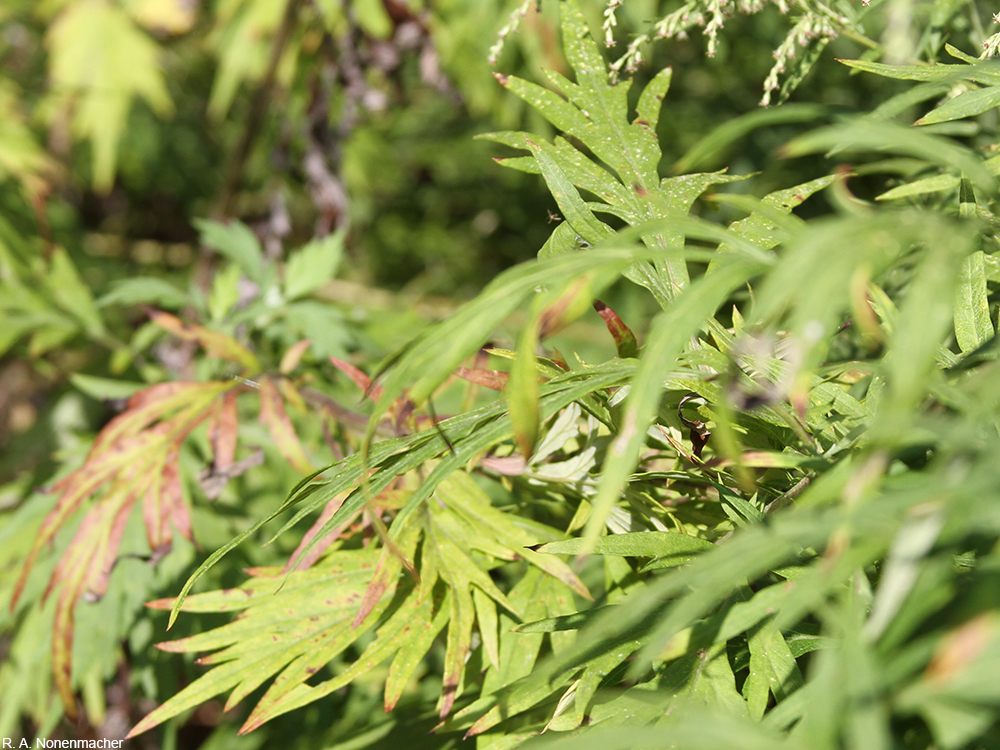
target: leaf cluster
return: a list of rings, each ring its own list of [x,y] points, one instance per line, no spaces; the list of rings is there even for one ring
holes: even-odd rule
[[[547,126],[483,136],[518,153],[496,159],[503,166],[543,178],[560,218],[534,259],[500,272],[477,296],[366,371],[345,346],[346,312],[318,299],[342,261],[344,233],[309,242],[277,265],[246,225],[204,222],[201,241],[223,257],[206,288],[133,279],[96,301],[62,250],[41,261],[9,250],[2,259],[16,341],[40,356],[77,335],[114,348],[101,307],[157,299],[148,328],[203,351],[189,378],[140,385],[94,439],[81,463],[53,484],[50,505],[24,504],[6,536],[32,529],[10,603],[19,621],[0,688],[21,676],[30,653],[50,648],[53,686],[70,716],[79,690],[89,715],[108,671],[81,665],[78,631],[89,634],[85,602],[116,594],[116,565],[137,553],[177,561],[201,513],[208,532],[224,513],[200,511],[188,495],[233,481],[252,491],[236,446],[267,441],[268,466],[294,487],[282,499],[272,490],[208,543],[210,553],[181,588],[148,579],[120,595],[133,623],[139,597],[186,632],[157,646],[168,661],[198,655],[189,677],[132,726],[130,737],[175,723],[223,693],[243,732],[279,732],[285,713],[343,712],[326,740],[373,748],[402,727],[433,731],[434,748],[473,738],[477,747],[655,747],[702,748],[984,748],[996,745],[1000,700],[993,659],[1000,657],[998,468],[996,161],[980,147],[996,147],[997,67],[928,37],[922,50],[946,49],[958,64],[845,60],[854,71],[914,83],[867,115],[840,117],[785,144],[783,158],[820,154],[853,163],[756,197],[747,176],[721,171],[660,176],[659,120],[670,113],[673,71],[665,68],[632,97],[629,81],[614,82],[578,0],[558,2],[566,70],[546,72],[548,87],[512,74],[497,76],[502,88],[536,110]],[[252,30],[282,24],[277,9],[252,5],[232,23],[212,111],[226,112],[240,76],[270,75],[238,52]],[[813,118],[815,110],[724,124],[677,164],[690,166],[753,128]],[[590,316],[615,354],[597,361],[566,348],[564,333]],[[230,563],[271,523],[271,546],[240,575]],[[359,21],[376,37],[387,28],[381,3],[357,3]],[[78,388],[123,396],[120,382],[77,376]],[[0,727],[35,699],[8,689]],[[339,403],[346,379],[370,402],[356,411]],[[849,187],[885,174],[870,202]],[[640,298],[654,312],[644,321],[634,306],[606,302]],[[518,330],[510,348],[497,341],[505,325]],[[194,456],[209,468],[192,483]],[[29,636],[50,627],[50,644]]]

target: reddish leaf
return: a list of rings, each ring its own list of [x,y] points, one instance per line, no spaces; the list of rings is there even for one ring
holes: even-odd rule
[[[594,308],[603,319],[608,330],[614,339],[619,357],[626,358],[634,358],[638,356],[638,348],[637,341],[633,333],[615,312],[601,301],[597,300],[593,304]]]
[[[66,553],[60,560],[52,576],[46,596],[58,581],[62,584],[55,611],[52,640],[53,671],[55,684],[67,715],[76,719],[76,703],[72,688],[72,653],[75,604],[87,591],[97,599],[105,593],[134,497],[119,492],[91,509],[78,529]]]
[[[300,442],[285,408],[281,397],[273,381],[268,378],[260,381],[260,422],[266,425],[280,452],[295,469],[305,474],[314,471],[313,466]]]
[[[412,562],[417,542],[422,531],[419,524],[409,524],[402,531],[397,541],[388,540],[380,555],[376,570],[366,590],[360,607],[352,626],[356,628],[361,625],[384,595],[395,590],[401,569],[405,566],[411,573],[415,573]]]
[[[215,397],[221,392],[232,390],[239,386],[235,383],[222,383],[218,382],[198,383],[181,381],[159,384],[150,387],[136,393],[129,399],[127,409],[108,423],[95,440],[88,457],[89,461],[114,443],[137,434],[164,417],[189,404],[200,395]]]
[[[298,342],[289,348],[283,356],[278,370],[284,375],[289,375],[298,365],[311,344],[310,340],[306,339]]]
[[[546,361],[558,369],[565,371],[569,370],[565,357],[558,348],[554,348],[552,356],[548,359],[542,358],[542,361]]]
[[[364,395],[377,402],[381,397],[384,391],[382,387],[377,385],[373,385],[371,379],[362,371],[353,365],[345,361],[330,356],[331,363],[346,375],[363,391]]]
[[[213,355],[239,364],[251,372],[259,372],[261,368],[257,358],[248,350],[231,337],[220,332],[210,330],[198,325],[185,323],[175,316],[160,311],[151,310],[147,311],[153,322],[182,339],[196,342]]]
[[[150,546],[154,553],[171,545],[171,524],[187,538],[191,538],[190,516],[183,501],[178,466],[179,447],[192,430],[215,412],[217,399],[242,387],[233,382],[206,383],[176,383],[153,386],[132,396],[127,410],[111,421],[97,437],[84,465],[55,484],[51,490],[61,493],[54,508],[46,517],[25,562],[11,601],[11,610],[16,607],[28,577],[40,553],[88,498],[103,490],[98,500],[87,512],[51,576],[44,596],[59,588],[52,645],[55,684],[68,715],[76,715],[71,676],[74,612],[77,601],[86,594],[100,598],[106,591],[127,519],[140,498]]]
[[[192,536],[190,517],[184,503],[180,478],[178,457],[180,441],[168,453],[159,471],[152,473],[148,478],[148,487],[143,496],[143,513],[150,549],[155,550],[170,544],[172,535],[170,529],[171,522],[184,537],[191,540]]]
[[[935,653],[924,674],[925,681],[937,683],[936,688],[946,684],[952,679],[977,661],[996,638],[1000,623],[992,612],[977,616],[948,633],[938,643]]]
[[[479,463],[481,467],[494,472],[503,476],[520,476],[524,474],[527,469],[527,463],[523,456],[519,454],[515,454],[510,456],[502,457],[488,456],[481,459]]]
[[[330,356],[330,362],[344,373],[363,391],[365,396],[374,401],[379,401],[385,390],[380,386],[373,384],[369,377],[359,369],[349,363]],[[403,397],[397,397],[392,403],[388,410],[388,414],[398,434],[405,434],[405,426],[414,427],[411,418],[416,406],[411,400]]]
[[[86,499],[111,480],[123,481],[126,476],[135,482],[144,477],[147,482],[155,470],[162,470],[166,429],[172,430],[172,442],[183,440],[192,429],[210,414],[210,408],[216,397],[240,386],[231,382],[177,383],[154,386],[134,395],[127,410],[113,419],[97,437],[84,465],[53,485],[50,490],[61,493],[56,506],[47,516],[27,557],[11,601],[11,610],[15,608],[30,572],[40,552]],[[167,423],[168,428],[150,429],[151,425],[167,416],[171,412],[176,412]]]
[[[238,420],[237,401],[238,391],[234,390],[226,394],[218,405],[209,425],[209,437],[213,451],[213,468],[215,472],[224,472],[234,462],[236,453]]]
[[[345,492],[336,496],[328,502],[320,516],[303,537],[300,543],[284,568],[285,573],[297,570],[303,570],[311,567],[352,522],[358,515],[356,514],[334,529],[319,541],[303,556],[303,553],[325,524],[340,508],[349,493]]]
[[[471,593],[467,587],[453,589],[450,599],[450,612],[442,686],[442,693],[437,705],[438,714],[442,720],[449,714],[457,696],[457,691],[465,665],[466,659],[471,647],[472,633],[474,618],[474,606]]]
[[[457,376],[475,384],[498,391],[503,391],[507,384],[509,377],[509,373],[494,370],[476,369],[471,369],[463,367],[458,367],[455,372]]]
[[[361,625],[384,595],[391,585],[395,586],[401,566],[400,560],[387,546],[382,552],[375,572],[366,590],[359,610],[351,627],[356,628]]]

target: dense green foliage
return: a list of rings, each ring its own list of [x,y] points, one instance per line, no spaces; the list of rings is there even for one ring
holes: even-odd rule
[[[1000,390],[997,369],[997,197],[1000,66],[987,8],[948,0],[850,2],[693,0],[673,8],[641,0],[525,2],[506,9],[487,2],[227,0],[203,11],[179,0],[65,0],[3,9],[5,77],[0,78],[0,428],[0,737],[129,737],[142,747],[445,747],[700,748],[990,748],[1000,745],[1000,597]],[[686,34],[701,26],[707,62]],[[624,41],[609,62],[601,49]]]

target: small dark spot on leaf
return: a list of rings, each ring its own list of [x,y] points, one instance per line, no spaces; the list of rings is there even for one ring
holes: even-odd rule
[[[642,186],[637,183],[633,184],[633,189],[638,196],[643,198],[648,196],[648,191]]]

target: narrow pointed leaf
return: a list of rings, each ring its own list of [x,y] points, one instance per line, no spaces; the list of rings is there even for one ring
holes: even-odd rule
[[[663,385],[661,372],[681,354],[687,340],[698,332],[705,318],[714,314],[733,290],[744,283],[753,271],[753,267],[742,262],[724,264],[693,284],[674,302],[673,306],[658,316],[648,337],[639,368],[626,401],[621,431],[609,448],[609,459],[602,474],[597,495],[592,501],[593,509],[584,531],[584,541],[580,553],[586,554],[593,549],[612,507],[622,493],[646,440],[646,432],[658,405]]]
[[[616,313],[609,307],[598,300],[593,303],[594,308],[604,321],[615,342],[618,356],[624,358],[635,358],[638,354],[638,346],[635,336]]]

